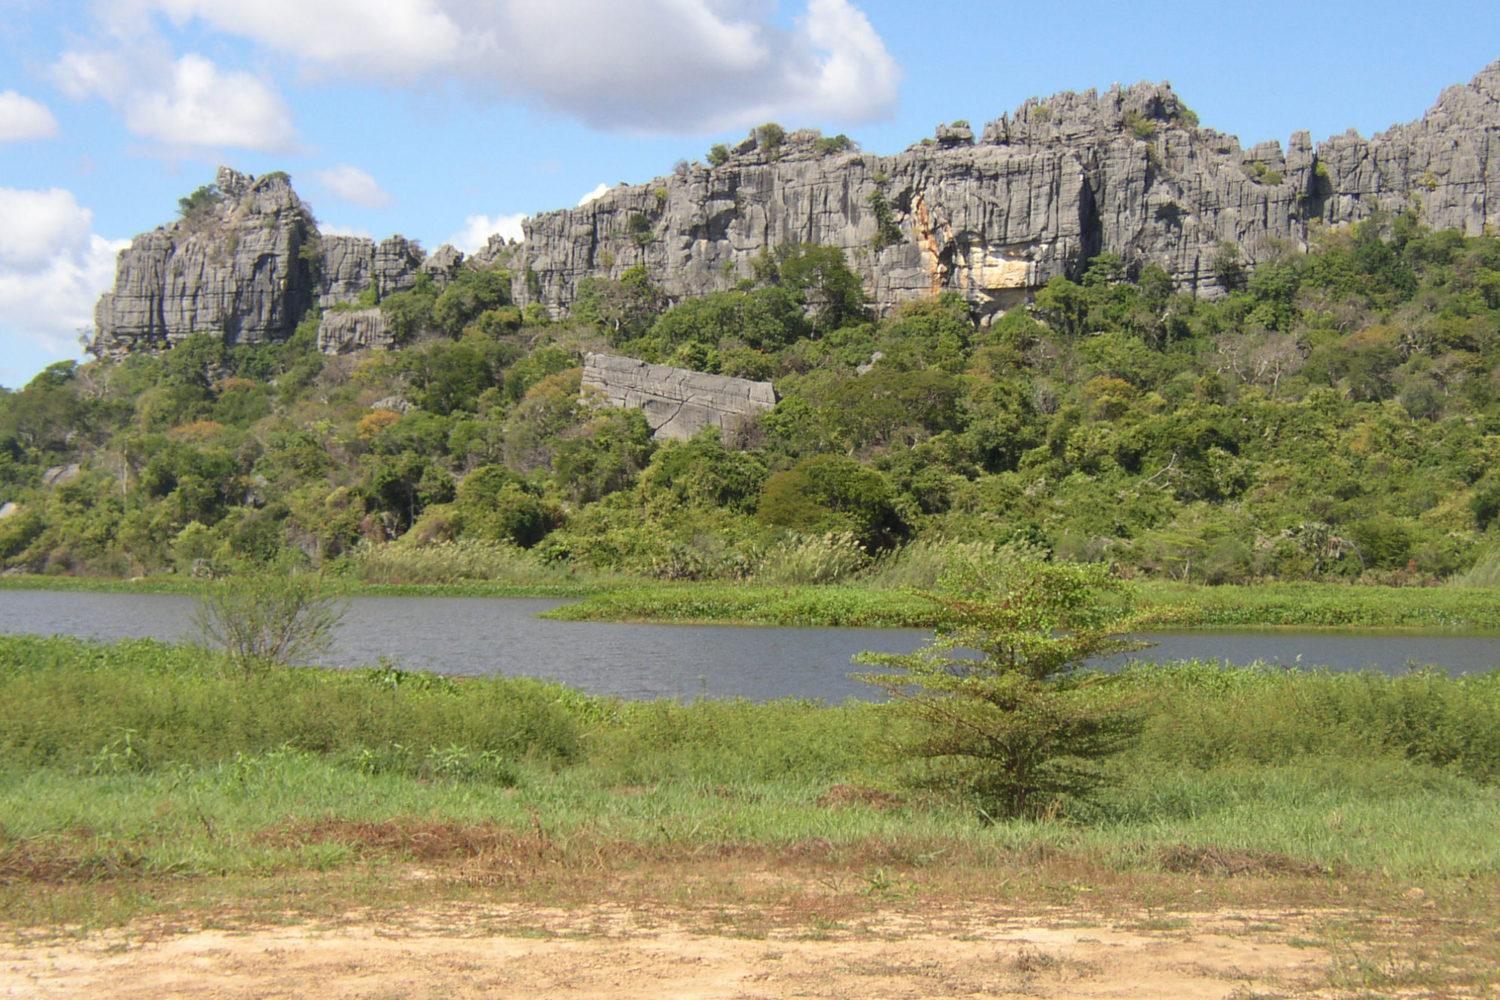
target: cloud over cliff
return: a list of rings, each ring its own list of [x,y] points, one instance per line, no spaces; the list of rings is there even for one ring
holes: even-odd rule
[[[198,28],[248,40],[265,51],[292,58],[305,75],[382,81],[393,84],[456,83],[478,98],[525,98],[599,129],[655,133],[711,132],[777,117],[856,124],[889,116],[897,99],[902,72],[863,12],[848,0],[810,0],[790,25],[776,22],[774,5],[758,0],[550,0],[264,0],[102,0],[103,19],[117,38],[152,30],[153,18],[163,18],[177,29]],[[269,149],[289,141],[290,129],[276,126],[274,94],[263,80],[236,79],[245,94],[234,118],[258,124],[262,136],[253,148]],[[177,67],[178,105],[190,70],[202,81],[212,63],[200,56],[186,56]],[[174,132],[159,124],[143,135]],[[235,145],[253,144],[232,134]]]

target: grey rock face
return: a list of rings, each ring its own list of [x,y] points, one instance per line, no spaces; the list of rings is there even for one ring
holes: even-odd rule
[[[77,463],[71,463],[67,465],[48,468],[42,475],[42,484],[46,486],[61,486],[73,482],[81,475],[81,466]]]
[[[1205,129],[1165,83],[1032,99],[985,126],[977,142],[967,125],[940,126],[934,138],[886,158],[821,143],[816,132],[794,131],[769,148],[751,134],[720,167],[692,165],[646,184],[617,187],[587,204],[530,218],[521,245],[495,238],[469,262],[450,246],[429,255],[398,235],[384,241],[321,235],[282,174],[255,179],[221,168],[217,185],[226,197],[208,210],[136,238],[119,259],[115,288],[97,303],[94,351],[104,357],[169,346],[197,331],[249,343],[288,337],[307,308],[354,302],[368,289],[382,296],[408,289],[425,273],[441,286],[468,264],[510,267],[518,304],[540,303],[559,316],[571,306],[584,277],[615,278],[637,263],[674,300],[730,288],[749,276],[759,253],[785,244],[815,243],[840,247],[882,314],[904,301],[956,291],[981,319],[1017,304],[1056,275],[1076,276],[1084,261],[1101,252],[1118,253],[1132,272],[1151,262],[1167,270],[1182,291],[1218,295],[1226,252],[1247,268],[1287,248],[1304,248],[1316,229],[1412,209],[1428,227],[1477,234],[1500,224],[1500,65],[1498,60],[1465,85],[1448,88],[1422,119],[1365,139],[1353,133],[1315,145],[1306,132],[1243,150],[1236,138]]]
[[[397,234],[378,243],[368,238],[336,236],[322,238],[318,260],[318,304],[324,308],[338,304],[355,302],[361,293],[371,289],[380,297],[411,289],[422,272],[434,273],[440,284],[446,283],[457,266],[457,261],[429,272],[426,258],[418,245]],[[446,245],[438,252],[448,251],[462,259],[462,255]]]
[[[352,303],[371,288],[381,297],[411,288],[424,272],[442,287],[463,267],[463,254],[446,244],[429,258],[417,244],[398,235],[382,241],[342,236],[322,236],[284,175],[272,174],[257,179],[220,167],[216,183],[222,198],[201,212],[136,238],[118,259],[115,287],[96,306],[96,335],[91,349],[101,357],[121,356],[133,350],[168,348],[194,333],[207,332],[232,343],[255,343],[288,338],[309,307]]]
[[[400,395],[385,396],[369,405],[369,410],[384,410],[404,414],[409,412],[414,408],[412,404]]]
[[[115,289],[101,297],[95,312],[97,332],[92,349],[101,356],[117,356],[139,348],[166,348],[197,332],[209,332],[231,343],[255,343],[288,337],[310,301],[316,267],[303,248],[316,247],[316,231],[311,218],[283,175],[266,175],[258,180],[221,167],[216,181],[223,198],[194,215],[136,238],[118,259]]]
[[[343,354],[365,349],[391,349],[395,343],[395,338],[379,309],[330,311],[323,314],[320,321],[317,339],[317,351],[329,354]]]
[[[641,409],[656,439],[688,439],[705,427],[714,426],[727,433],[746,417],[775,407],[776,396],[770,383],[707,374],[653,364],[626,357],[591,353],[585,355],[582,387],[599,391],[610,406]]]
[[[617,277],[637,263],[674,299],[730,288],[751,273],[751,262],[762,249],[800,241],[840,246],[881,312],[907,300],[955,290],[983,317],[1012,305],[1057,275],[1075,275],[1082,262],[1101,251],[1119,254],[1132,269],[1152,262],[1169,271],[1180,289],[1209,295],[1222,291],[1216,261],[1230,244],[1246,266],[1288,247],[1303,249],[1316,226],[1356,222],[1374,213],[1415,209],[1424,225],[1476,234],[1500,220],[1500,68],[1497,61],[1467,85],[1448,89],[1422,120],[1373,137],[1338,136],[1314,148],[1307,132],[1244,150],[1235,138],[1202,128],[1166,83],[1034,99],[986,126],[977,145],[966,128],[943,127],[931,141],[887,158],[849,152],[819,155],[812,144],[792,141],[771,152],[747,138],[721,167],[694,166],[648,184],[618,187],[586,205],[528,219],[514,268],[534,277],[515,286],[518,301],[539,300],[555,313],[567,309],[583,276]],[[886,228],[878,217],[882,201],[888,213]]]

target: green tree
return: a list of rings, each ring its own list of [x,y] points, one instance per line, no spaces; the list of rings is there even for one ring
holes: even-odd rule
[[[755,129],[755,135],[758,147],[769,154],[774,155],[786,141],[786,130],[776,122],[768,122]]]
[[[825,399],[825,426],[852,451],[888,445],[899,439],[911,443],[942,431],[960,429],[962,414],[958,404],[963,388],[956,377],[935,369],[903,371],[882,362],[867,374],[835,384]]]
[[[862,322],[868,318],[867,299],[860,278],[850,269],[841,248],[808,243],[782,247],[777,254],[780,283],[799,292],[812,316],[812,335],[853,323]]]
[[[591,502],[634,484],[637,475],[650,458],[652,446],[650,427],[641,411],[610,408],[597,411],[581,426],[561,436],[556,443],[552,463],[554,480],[558,488],[577,502]]]
[[[1035,296],[1035,312],[1046,324],[1062,336],[1072,338],[1081,336],[1086,330],[1088,316],[1089,300],[1084,289],[1063,276],[1057,276],[1050,280]]]
[[[707,427],[686,442],[669,442],[657,450],[641,476],[641,491],[648,504],[669,510],[679,506],[693,506],[723,508],[739,513],[752,512],[768,474],[764,461],[754,454],[725,449],[718,428]]]
[[[504,467],[492,464],[480,468],[469,474],[458,486],[456,504],[462,518],[465,534],[496,541],[508,542],[526,548],[536,545],[554,526],[555,520],[540,499],[527,491],[521,478]]]
[[[200,217],[205,214],[226,197],[214,184],[202,185],[189,195],[178,200],[178,210],[181,217],[190,220]]]
[[[592,276],[581,279],[571,312],[576,320],[594,324],[602,329],[612,344],[619,345],[635,339],[644,333],[665,308],[666,302],[664,294],[650,282],[644,265],[634,265],[624,271],[618,281]]]
[[[445,416],[457,411],[472,411],[480,394],[495,386],[494,372],[487,359],[468,342],[438,344],[424,352],[410,356],[411,397],[413,402],[429,412]]]
[[[434,310],[439,297],[438,292],[430,276],[424,273],[419,275],[411,289],[385,296],[380,302],[380,309],[388,325],[398,342],[405,342],[434,324]]]
[[[911,530],[896,506],[896,491],[879,471],[842,456],[822,455],[802,460],[790,469],[774,474],[766,481],[757,505],[757,517],[763,524],[806,532],[851,532],[867,550],[891,548]]]
[[[508,271],[463,269],[433,302],[431,318],[434,325],[449,336],[457,336],[466,326],[487,311],[510,305],[511,275]]]
[[[1139,718],[1120,698],[1110,675],[1079,671],[1085,660],[1138,648],[1145,644],[1121,638],[1124,587],[1104,566],[999,558],[955,566],[946,574],[934,599],[941,608],[942,622],[927,646],[909,655],[863,654],[859,662],[886,668],[886,672],[861,674],[861,678],[896,698],[894,709],[915,723],[913,736],[897,749],[900,755],[946,762],[950,779],[973,796],[987,816],[1035,816],[1057,809],[1067,798],[1084,796],[1108,781],[1098,762],[1123,749],[1139,730]]]

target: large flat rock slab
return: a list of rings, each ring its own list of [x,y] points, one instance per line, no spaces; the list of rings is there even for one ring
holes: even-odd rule
[[[776,406],[776,396],[771,383],[696,372],[614,355],[590,353],[585,356],[582,387],[599,391],[611,406],[642,410],[657,439],[689,439],[705,427],[716,427],[725,434],[746,419]]]

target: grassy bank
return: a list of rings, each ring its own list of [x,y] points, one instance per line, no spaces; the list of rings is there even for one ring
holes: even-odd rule
[[[1500,629],[1500,588],[1405,588],[1327,584],[1285,584],[1232,587],[1202,587],[1149,583],[1137,587],[1137,607],[1147,628],[1257,627],[1262,626],[1463,629]],[[550,611],[547,616],[567,620],[586,620],[811,626],[931,627],[938,607],[917,592],[844,586],[804,587],[759,587],[715,584],[675,584],[604,590],[576,604]]]
[[[1185,627],[1276,626],[1309,627],[1451,629],[1500,630],[1500,588],[1396,587],[1310,583],[1201,587],[1156,582],[1140,585],[1141,602],[1166,624]]]
[[[515,678],[452,680],[391,670],[232,672],[205,650],[141,641],[104,645],[54,638],[0,638],[0,883],[12,887],[109,879],[281,873],[334,868],[368,856],[370,829],[441,829],[445,837],[544,838],[558,851],[638,853],[815,849],[819,854],[991,868],[1040,851],[1066,854],[1112,870],[1166,872],[1227,857],[1269,870],[1461,879],[1499,875],[1500,675],[1466,678],[1230,670],[1190,664],[1128,672],[1118,685],[1146,719],[1138,742],[1112,764],[1115,785],[1091,802],[1067,804],[1047,819],[989,822],[936,770],[891,756],[903,732],[888,706],[864,703],[630,702],[590,697],[557,685]],[[391,835],[397,856],[421,852],[412,835]]]
[[[532,597],[580,598],[607,593],[620,587],[619,582],[538,582],[516,583],[500,581],[413,582],[371,582],[334,574],[319,576],[322,589],[331,596],[348,597],[363,596],[485,597],[489,598]],[[76,577],[28,574],[0,577],[0,590],[43,590],[73,592],[174,594],[198,597],[213,588],[217,580],[172,574],[123,579],[103,577]]]
[[[579,599],[546,615],[561,620],[848,627],[932,627],[938,607],[918,591],[858,585],[778,586],[714,583],[647,583],[609,578],[563,581],[374,582],[330,573],[320,578],[323,589],[334,596],[535,597]],[[1147,628],[1294,627],[1500,630],[1500,588],[1428,588],[1310,583],[1209,587],[1152,582],[1137,585],[1137,607]],[[169,575],[128,580],[20,575],[0,578],[0,589],[24,589],[201,595],[216,581]]]

